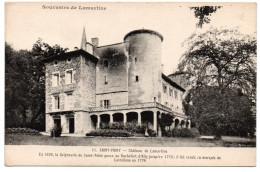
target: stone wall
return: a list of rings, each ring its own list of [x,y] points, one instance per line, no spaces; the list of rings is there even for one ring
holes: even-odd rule
[[[81,88],[82,86],[81,93],[82,110],[86,110],[90,107],[95,107],[96,105],[96,62],[94,62],[88,58],[82,57],[81,72]]]
[[[161,104],[162,104],[170,108],[174,111],[179,113],[183,113],[182,104],[182,96],[183,92],[176,88],[172,86],[166,81],[163,79],[162,78],[161,95]],[[164,89],[163,87],[166,83],[167,88],[166,93],[164,93]],[[170,95],[170,89],[172,89],[173,90],[172,95]],[[177,91],[177,100],[175,97],[175,91]],[[167,105],[166,103],[167,101]]]
[[[46,70],[46,79],[45,83],[46,97],[46,113],[52,112],[54,109],[53,110],[54,100],[53,95],[58,94],[60,95],[60,110],[65,110],[65,101],[66,93],[69,92],[73,92],[74,102],[74,106],[77,110],[81,108],[80,99],[81,94],[79,81],[80,83],[80,75],[81,69],[80,71],[81,58],[78,56],[72,56],[74,57],[70,57],[70,61],[69,63],[68,58],[63,58],[59,60],[54,60],[45,64]],[[65,71],[68,69],[73,69],[73,71],[74,83],[70,84],[65,84]],[[59,72],[59,85],[54,87],[52,82],[53,72]]]
[[[107,100],[111,101],[110,102],[110,105],[123,105],[128,104],[128,93],[126,92],[116,92],[112,93],[108,93],[100,94],[96,95],[96,107],[100,107],[101,104],[100,101]]]
[[[129,43],[128,49],[129,55],[129,59],[128,82],[128,98],[129,104],[143,103],[148,102],[153,102],[155,98],[157,99],[159,88],[161,81],[161,39],[156,35],[148,33],[140,33],[138,34],[134,34],[127,37],[125,41]],[[138,81],[135,80],[138,75]]]
[[[96,81],[97,87],[96,92],[97,90],[97,94],[102,93],[114,92],[123,91],[127,91],[127,59],[126,55],[124,51],[125,47],[125,46],[124,42],[120,44],[110,45],[97,48],[97,52],[96,53],[98,57],[100,57],[99,61],[97,65],[97,77]],[[107,84],[105,84],[105,76],[107,79]],[[107,63],[107,67],[106,65],[105,63]]]

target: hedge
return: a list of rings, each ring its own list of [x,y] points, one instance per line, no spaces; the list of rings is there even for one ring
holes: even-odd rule
[[[174,137],[196,137],[200,136],[200,134],[198,130],[199,129],[193,128],[189,129],[185,128],[175,128],[171,130],[171,136]]]
[[[6,131],[4,132],[9,133],[38,133],[40,132],[34,129],[26,128],[8,128],[4,130]]]
[[[118,130],[104,129],[100,129],[98,130],[91,131],[91,132],[86,134],[86,136],[96,136],[111,137],[129,137],[133,135],[129,132],[124,130]]]

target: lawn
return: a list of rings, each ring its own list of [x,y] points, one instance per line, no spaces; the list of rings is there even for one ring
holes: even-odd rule
[[[122,146],[135,147],[133,146],[140,147],[231,147],[229,146],[236,147],[255,147],[256,143],[256,139],[251,139],[236,137],[223,137],[223,139],[218,141],[210,139],[190,138],[171,138],[165,137],[159,138],[153,137],[145,138],[147,137],[127,138],[117,138],[95,137],[68,137],[64,136],[62,137],[52,138],[49,136],[44,136],[40,134],[21,134],[17,133],[13,134],[8,134],[8,132],[5,136],[5,145],[43,145],[66,146]]]

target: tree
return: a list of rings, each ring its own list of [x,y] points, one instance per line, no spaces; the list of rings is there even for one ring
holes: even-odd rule
[[[159,125],[159,127],[158,136],[161,137],[161,133],[162,134],[167,136],[168,132],[167,134],[166,127],[170,128],[169,127],[172,125],[173,121],[173,117],[174,118],[171,114],[167,113],[166,114],[162,114],[158,121]]]
[[[240,90],[234,88],[232,89],[227,89],[223,92],[216,87],[204,86],[196,89],[191,89],[188,94],[185,98],[183,102],[184,111],[191,117],[202,134],[214,134],[218,139],[222,135],[228,135],[247,136],[248,132],[252,137],[255,131],[256,122],[255,120],[256,118],[252,111],[252,103],[247,95],[242,94]]]
[[[198,18],[199,20],[199,21],[196,26],[199,28],[202,28],[203,24],[208,23],[206,24],[210,23],[211,20],[210,20],[209,16],[217,11],[217,9],[219,9],[222,7],[220,6],[202,6],[200,7],[190,7],[191,10],[194,10],[195,18]]]
[[[187,45],[188,49],[182,57],[182,60],[178,67],[180,71],[185,71],[188,75],[189,79],[193,85],[197,86],[197,87],[205,85],[218,86],[219,89],[232,88],[233,87],[241,89],[243,93],[249,95],[253,99],[255,99],[256,85],[256,53],[257,43],[255,37],[250,36],[241,34],[237,30],[221,29],[222,30],[215,29],[211,29],[203,34],[194,34],[184,43]]]
[[[215,131],[219,131],[235,121],[237,126],[239,122],[238,118],[244,119],[247,118],[252,122],[254,119],[253,109],[255,108],[256,96],[256,47],[257,47],[255,38],[251,36],[240,34],[237,30],[221,29],[211,29],[203,34],[194,34],[184,43],[187,45],[188,49],[182,58],[182,60],[178,67],[180,71],[184,71],[188,74],[188,78],[193,87],[188,93],[183,103],[185,111],[192,116],[200,127],[202,120],[210,122],[207,119],[215,118],[215,124],[211,127],[220,128]],[[239,98],[239,94],[244,95]],[[244,128],[246,124],[241,124]],[[245,107],[245,109],[241,109],[240,107]],[[249,101],[249,105],[245,103]],[[243,114],[247,114],[247,116],[243,116]],[[224,126],[224,121],[227,122]],[[243,129],[246,131],[252,130]],[[237,94],[234,92],[240,92]]]
[[[173,121],[173,116],[171,114],[167,113],[165,114],[163,114],[160,119],[159,122],[159,124],[163,127],[161,128],[165,128],[167,125],[168,127],[172,125]]]
[[[27,115],[26,114],[28,110],[30,99],[29,89],[28,84],[30,77],[29,71],[30,67],[30,60],[29,62],[30,55],[29,51],[25,50],[16,51],[7,43],[5,43],[5,57],[6,61],[5,72],[5,98],[6,102],[5,113],[7,119],[6,124],[8,126],[15,126],[19,125],[22,126],[26,126]]]
[[[31,53],[32,54],[31,65],[31,77],[30,84],[31,88],[30,93],[32,93],[31,96],[34,101],[31,102],[32,112],[32,117],[30,122],[30,126],[32,126],[37,118],[41,117],[43,121],[44,120],[45,114],[45,67],[43,61],[45,59],[49,57],[62,54],[69,50],[67,49],[69,48],[63,48],[58,45],[51,46],[43,41],[40,37],[33,46]]]
[[[5,114],[6,116],[6,127],[15,127],[26,126],[39,129],[43,129],[45,110],[45,69],[44,64],[42,60],[51,56],[58,55],[64,53],[69,49],[65,48],[61,48],[59,45],[51,46],[39,39],[33,46],[32,51],[24,50],[15,51],[7,42],[5,45],[5,59],[6,61],[5,74],[6,92],[5,90],[6,98]],[[40,124],[43,127],[39,127]],[[37,119],[38,121],[36,125]]]

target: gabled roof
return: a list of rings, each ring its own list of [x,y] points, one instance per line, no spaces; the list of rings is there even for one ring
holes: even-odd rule
[[[73,51],[72,51],[62,54],[54,56],[49,57],[43,60],[44,62],[48,62],[59,59],[63,59],[68,57],[78,55],[82,55],[93,60],[95,62],[99,61],[98,60],[98,58],[92,55],[84,50],[80,49],[77,50]]]
[[[168,75],[168,78],[170,76],[183,75],[188,73],[186,72],[178,71],[174,73]]]
[[[184,92],[186,91],[186,90],[176,83],[172,81],[172,80],[162,73],[162,78],[171,85],[176,88]]]

